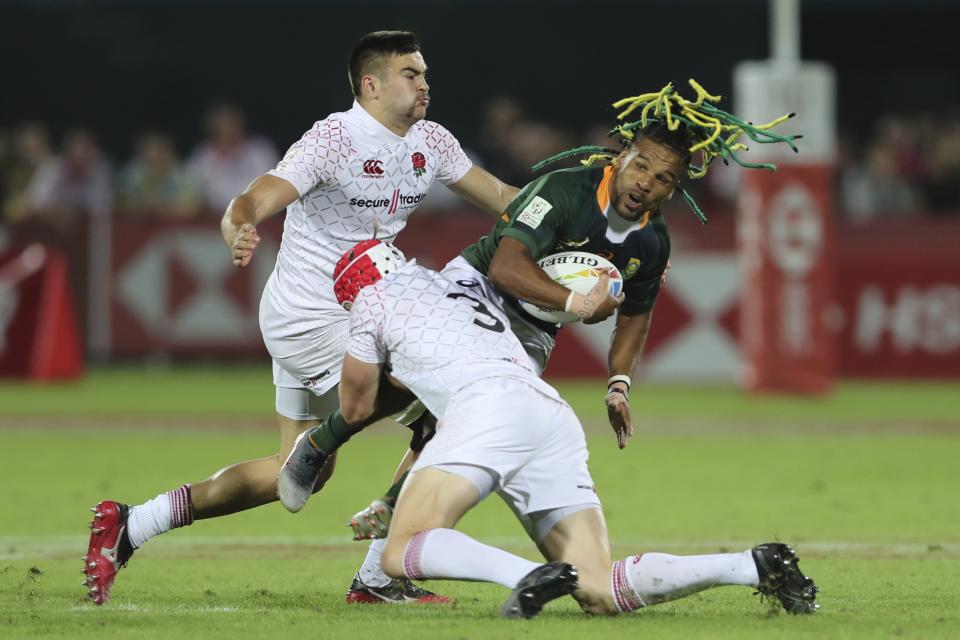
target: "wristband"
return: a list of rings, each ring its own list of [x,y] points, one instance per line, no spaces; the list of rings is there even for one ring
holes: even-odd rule
[[[615,375],[609,378],[608,383],[608,388],[617,382],[621,382],[625,384],[629,390],[631,386],[631,379],[629,375]]]
[[[575,292],[571,290],[565,303],[564,310],[565,312],[569,313],[574,300]]]
[[[608,389],[608,396],[615,393],[622,394],[625,399],[629,399],[628,391],[618,387]]]

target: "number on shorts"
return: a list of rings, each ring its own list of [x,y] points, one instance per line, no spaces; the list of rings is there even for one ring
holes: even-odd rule
[[[456,300],[462,298],[466,298],[471,302],[475,312],[473,323],[481,327],[501,334],[505,329],[504,325],[497,317],[490,313],[486,305],[480,300],[464,293],[449,293],[446,297]]]

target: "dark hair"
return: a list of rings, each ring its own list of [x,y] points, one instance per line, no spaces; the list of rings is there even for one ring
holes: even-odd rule
[[[407,31],[377,31],[365,35],[355,44],[350,53],[348,61],[348,76],[354,96],[359,96],[361,92],[361,78],[368,72],[371,65],[379,58],[383,56],[408,54],[420,51],[419,39],[415,33]]]
[[[691,164],[693,153],[689,150],[700,141],[699,137],[689,130],[685,123],[681,122],[675,130],[670,130],[664,120],[650,120],[645,127],[640,128],[635,131],[635,137],[631,143],[635,143],[641,139],[646,139],[668,148],[680,156],[685,169]]]

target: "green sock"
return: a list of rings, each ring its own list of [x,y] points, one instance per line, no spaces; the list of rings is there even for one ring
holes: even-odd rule
[[[327,454],[331,453],[348,441],[357,431],[350,428],[338,410],[325,417],[321,424],[308,432],[308,441],[314,448]]]
[[[391,506],[395,505],[398,496],[403,485],[407,478],[409,471],[407,471],[401,476],[399,480],[390,487],[383,498],[384,501]]]

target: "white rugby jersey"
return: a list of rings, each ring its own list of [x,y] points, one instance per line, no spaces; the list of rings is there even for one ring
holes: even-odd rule
[[[453,281],[413,263],[409,263],[400,270],[361,290],[352,307],[347,352],[356,359],[369,363],[389,363],[392,375],[414,392],[434,415],[442,417],[455,393],[478,380],[493,377],[510,377],[519,379],[550,397],[560,401],[556,391],[540,379],[530,367],[529,358],[513,333],[503,311],[470,287],[468,281]]]
[[[472,165],[456,138],[440,124],[424,120],[413,125],[404,138],[396,135],[376,120],[355,101],[350,111],[334,113],[317,123],[294,144],[270,174],[290,181],[301,197],[288,207],[277,262],[266,289],[280,305],[295,314],[308,317],[343,317],[345,313],[336,301],[332,287],[333,267],[342,254],[358,242],[374,237],[374,221],[378,222],[377,238],[391,242],[406,223],[407,218],[425,196],[435,178],[448,185],[459,181]]]

